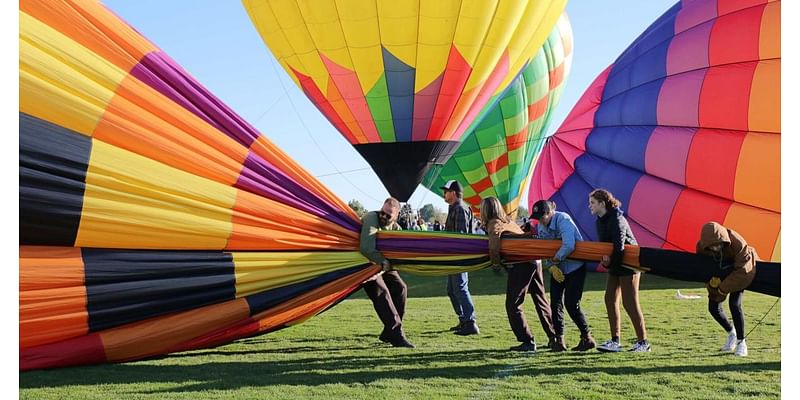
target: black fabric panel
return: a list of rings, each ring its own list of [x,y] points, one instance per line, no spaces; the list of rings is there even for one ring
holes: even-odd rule
[[[76,238],[81,217],[86,176],[91,148],[90,138],[51,123],[20,112],[19,117],[19,169],[20,245],[49,245],[72,246]]]
[[[357,272],[368,266],[368,264],[364,264],[358,266],[332,272],[320,276],[309,280],[247,296],[246,299],[250,308],[250,315],[252,315],[278,305],[299,295],[341,278]]]
[[[705,283],[715,276],[723,278],[731,272],[732,265],[721,265],[709,256],[670,250],[641,247],[640,251],[639,262],[641,266],[650,268],[650,273],[669,278],[679,280]],[[780,263],[756,262],[756,274],[752,283],[746,290],[774,296],[780,297]]]
[[[97,331],[173,312],[186,310],[235,299],[235,285],[234,264],[231,254],[220,252],[176,251],[147,251],[83,249],[82,253],[84,261],[90,331]]]
[[[377,143],[354,145],[355,148],[371,166],[391,195],[402,202],[406,202],[411,196],[430,168],[434,165],[446,163],[458,147],[459,141],[416,141],[411,142]]]

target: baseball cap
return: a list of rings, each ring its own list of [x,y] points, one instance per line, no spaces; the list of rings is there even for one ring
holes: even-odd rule
[[[444,186],[440,187],[440,189],[448,191],[454,191],[459,193],[463,192],[462,188],[459,182],[455,180],[449,180]]]
[[[534,203],[531,210],[530,217],[533,219],[539,220],[543,216],[551,211],[552,211],[552,203],[546,200],[539,200]]]

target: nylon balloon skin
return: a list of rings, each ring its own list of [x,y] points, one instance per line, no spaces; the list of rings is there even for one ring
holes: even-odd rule
[[[524,190],[533,170],[534,161],[543,147],[547,128],[551,114],[557,105],[569,74],[572,60],[572,30],[566,14],[562,14],[553,30],[535,56],[500,97],[492,100],[480,114],[453,156],[443,166],[429,170],[423,184],[435,193],[441,193],[440,187],[450,180],[458,180],[464,188],[464,201],[477,210],[482,198],[492,196],[499,199],[507,213],[515,213]]]
[[[373,168],[392,195],[403,202],[409,198],[431,165],[445,163],[468,127],[491,98],[500,94],[510,83],[541,46],[565,7],[566,0],[501,2],[448,0],[431,2],[360,0],[356,1],[316,0],[281,1],[243,0],[244,7],[267,46],[297,85],[346,139],[354,146]]]
[[[559,209],[572,215],[586,240],[596,240],[594,221],[587,208],[588,193],[595,188],[607,188],[620,200],[640,245],[693,252],[702,224],[714,220],[742,234],[764,260],[780,261],[781,212],[780,199],[780,65],[780,1],[695,0],[679,2],[653,23],[591,84],[544,149],[534,171],[528,199],[530,203],[542,198],[556,201]]]

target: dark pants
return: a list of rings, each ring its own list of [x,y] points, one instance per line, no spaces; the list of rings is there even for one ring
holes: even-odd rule
[[[564,282],[560,283],[551,277],[550,284],[550,301],[555,332],[557,336],[564,336],[564,323],[563,308],[566,307],[567,312],[572,320],[579,329],[582,336],[589,335],[589,328],[585,316],[580,308],[580,303],[582,296],[586,274],[586,269],[585,265],[566,275]]]
[[[739,291],[730,293],[729,303],[729,307],[732,315],[734,326],[736,330],[738,340],[744,339],[744,317],[742,303],[743,291]],[[717,303],[709,299],[708,305],[708,309],[713,318],[728,332],[733,328],[730,323],[723,309],[721,302]]]
[[[404,313],[407,296],[407,286],[397,271],[388,271],[379,276],[375,280],[365,283],[363,287],[371,301],[377,314],[384,326],[384,330],[389,333],[393,339],[398,339],[404,336],[402,329],[402,320]]]
[[[526,263],[518,263],[507,269],[508,276],[506,298],[505,305],[510,326],[518,341],[522,342],[533,341],[533,336],[528,326],[522,306],[525,300],[525,296],[529,289],[542,327],[549,338],[555,336],[549,304],[546,297],[542,269],[539,263],[524,262]]]

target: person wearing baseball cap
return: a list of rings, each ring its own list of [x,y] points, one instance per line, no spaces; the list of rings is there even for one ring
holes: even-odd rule
[[[459,320],[459,324],[449,329],[462,336],[479,334],[479,329],[475,320],[474,304],[469,291],[469,281],[467,272],[448,275],[447,292],[454,310]],[[463,190],[461,184],[455,180],[450,180],[443,186],[439,188],[444,191],[445,201],[449,204],[448,213],[444,229],[446,231],[464,233],[473,233],[473,215],[468,205],[463,202]]]

